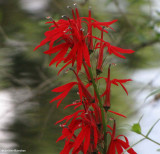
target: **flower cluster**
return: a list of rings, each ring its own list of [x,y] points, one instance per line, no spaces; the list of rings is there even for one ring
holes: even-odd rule
[[[68,83],[62,86],[56,88],[52,90],[53,92],[60,93],[58,96],[51,100],[51,103],[57,100],[57,108],[63,100],[74,86],[78,86],[79,99],[68,105],[65,108],[72,106],[76,109],[81,108],[71,115],[66,116],[55,124],[59,124],[62,129],[62,135],[58,138],[57,142],[64,139],[65,143],[64,147],[60,154],[69,154],[70,152],[73,154],[77,154],[82,151],[85,154],[116,154],[116,152],[119,154],[125,150],[129,149],[127,152],[131,154],[137,154],[130,146],[127,138],[124,136],[125,141],[119,139],[120,136],[115,137],[116,123],[114,119],[113,128],[107,124],[105,117],[109,111],[110,112],[119,116],[126,117],[121,114],[114,111],[109,110],[111,104],[110,100],[111,86],[113,84],[117,86],[121,85],[125,92],[129,94],[123,84],[132,80],[130,79],[111,79],[110,75],[111,63],[108,67],[108,73],[107,77],[100,76],[103,70],[104,51],[110,55],[111,53],[120,58],[125,58],[124,54],[130,54],[135,51],[128,49],[123,49],[112,45],[108,42],[104,40],[104,34],[108,33],[108,29],[114,29],[110,26],[118,20],[114,20],[109,22],[100,22],[91,17],[91,11],[90,9],[88,17],[80,17],[77,7],[73,10],[71,7],[73,19],[66,16],[63,16],[60,20],[56,22],[50,17],[47,18],[51,20],[46,24],[51,24],[50,29],[45,34],[46,38],[35,48],[35,50],[49,42],[49,49],[43,53],[51,55],[54,54],[54,56],[49,65],[56,63],[56,68],[60,63],[64,63],[64,66],[59,70],[58,74],[67,67],[75,74],[76,81]],[[95,73],[92,72],[93,66],[91,66],[90,55],[94,52],[98,52],[97,64],[96,66]],[[106,88],[104,92],[100,94],[97,87],[97,83],[102,79],[104,79],[106,84]],[[79,72],[83,69],[84,69],[88,83],[89,84],[84,84],[84,83],[79,76]],[[97,28],[100,32],[100,37],[93,36],[92,30]],[[93,92],[89,91],[89,87],[93,86]],[[111,136],[110,140],[107,140],[107,133]],[[82,28],[85,23],[87,29]],[[106,131],[108,127],[111,131]],[[109,146],[107,150],[107,141]],[[94,77],[93,74],[97,74]]]

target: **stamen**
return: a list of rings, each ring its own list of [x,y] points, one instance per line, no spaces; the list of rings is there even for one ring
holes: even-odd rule
[[[71,6],[67,6],[68,9],[72,9],[72,7]]]
[[[47,16],[46,19],[48,20],[52,20],[54,19],[50,16]]]
[[[67,18],[67,19],[69,18],[65,15],[60,16],[63,18]]]
[[[92,8],[93,7],[89,6],[88,9],[91,10]]]
[[[77,7],[77,3],[72,4],[75,6],[73,7]]]
[[[62,124],[58,125],[63,128],[67,128],[69,126]]]

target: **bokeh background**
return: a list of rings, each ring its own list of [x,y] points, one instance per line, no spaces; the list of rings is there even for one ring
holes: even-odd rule
[[[71,73],[65,74],[63,71],[60,76],[57,76],[58,69],[54,66],[49,67],[50,56],[44,56],[43,51],[47,50],[47,45],[37,51],[33,52],[34,47],[44,38],[44,32],[48,29],[48,25],[45,24],[46,20],[45,16],[51,16],[56,20],[60,19],[62,15],[66,15],[71,16],[71,10],[66,8],[68,5],[73,7],[73,3],[77,3],[81,16],[88,16],[88,7],[91,6],[93,17],[100,21],[109,21],[115,19],[119,19],[113,26],[115,30],[110,33],[109,40],[113,45],[132,49],[136,51],[133,55],[128,55],[126,60],[122,60],[114,56],[109,57],[107,62],[113,62],[117,64],[112,70],[112,77],[120,79],[125,78],[132,78],[134,82],[125,84],[129,92],[128,98],[120,87],[112,87],[112,110],[119,112],[123,114],[127,115],[127,119],[118,118],[118,132],[122,132],[129,137],[131,145],[140,140],[141,137],[130,131],[130,126],[139,120],[143,114],[143,117],[141,121],[142,131],[145,134],[156,120],[160,119],[160,95],[158,94],[152,96],[144,103],[145,98],[154,90],[160,87],[160,0],[66,0],[0,0],[0,149],[25,149],[27,154],[57,154],[62,150],[64,143],[63,141],[56,143],[57,138],[61,135],[61,128],[53,124],[64,116],[73,112],[72,109],[63,109],[65,105],[76,99],[77,89],[73,89],[58,110],[55,103],[51,104],[48,102],[56,95],[50,91],[56,87],[75,79]],[[134,147],[138,154],[158,154],[158,146],[149,141],[145,140]],[[160,124],[158,123],[153,130],[150,137],[160,143]],[[103,73],[107,75],[107,66]],[[1,152],[1,154],[8,154],[8,152]],[[21,152],[14,152],[18,154]],[[83,78],[83,74],[80,76]],[[102,90],[104,87],[100,87]],[[117,119],[116,115],[114,118]]]

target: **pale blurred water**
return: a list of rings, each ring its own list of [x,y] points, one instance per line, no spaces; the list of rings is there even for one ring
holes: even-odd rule
[[[128,124],[133,125],[133,123],[137,123],[141,117],[142,115],[143,117],[140,123],[141,124],[142,132],[145,136],[149,130],[155,122],[159,119],[160,119],[160,100],[154,100],[154,96],[149,97],[146,101],[144,101],[149,94],[154,90],[159,88],[160,86],[160,68],[154,69],[147,69],[137,70],[132,76],[133,81],[135,84],[139,84],[139,86],[137,86],[142,88],[137,89],[133,95],[135,102],[137,110],[139,110],[137,115],[136,115],[134,119],[130,120]],[[159,146],[152,142],[148,140],[145,140],[138,144],[134,147],[135,151],[139,154],[156,154],[160,153],[156,150],[160,148],[160,146]],[[150,134],[149,137],[154,140],[160,143],[160,121],[159,121]],[[129,140],[130,140],[132,144],[137,142],[138,141],[142,138],[141,136],[135,133],[129,133]]]
[[[2,91],[0,91],[0,150],[0,154],[8,154],[1,151],[1,150],[12,149],[16,146],[16,144],[12,142],[11,141],[12,137],[14,137],[14,134],[8,132],[7,127],[8,129],[7,125],[13,121],[14,119],[15,114],[12,102],[12,98],[10,92],[6,90]]]

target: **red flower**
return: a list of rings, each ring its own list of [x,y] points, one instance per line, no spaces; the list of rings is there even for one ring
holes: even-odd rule
[[[106,50],[110,53],[108,54],[112,54],[112,53],[121,58],[126,58],[124,56],[119,53],[123,53],[127,54],[125,53],[130,54],[134,52],[134,51],[130,49],[123,49],[119,47],[113,46],[109,43],[107,42],[103,43],[106,44],[104,45],[108,47],[108,50]]]
[[[112,134],[111,132],[107,132],[109,135],[110,133],[111,139],[110,144],[108,149],[107,154],[116,154],[116,150],[118,154],[121,154],[124,150],[122,149],[126,149],[125,150],[130,147],[127,137],[123,136],[125,135],[120,135],[116,137],[115,136],[116,127],[116,123],[114,120],[113,130],[108,124],[108,127],[112,130]],[[130,148],[130,149],[126,151],[130,154],[138,154],[132,149],[134,148]],[[121,136],[124,137],[125,141],[124,141],[118,138]]]
[[[110,108],[110,95],[111,87],[111,83],[117,85],[118,87],[118,82],[120,84],[125,91],[128,96],[128,94],[127,90],[124,86],[123,83],[125,83],[129,81],[133,81],[130,79],[116,79],[110,80],[110,68],[111,64],[108,69],[108,77],[107,78],[101,77],[97,78],[99,79],[103,79],[101,78],[105,79],[106,83],[106,90],[104,92],[101,96],[101,97],[106,96],[105,99],[104,103],[104,107],[106,111]]]
[[[78,73],[80,69],[81,70],[82,61],[85,60],[86,64],[90,67],[90,61],[89,52],[87,46],[85,42],[85,35],[83,34],[83,30],[81,24],[81,20],[79,16],[78,10],[76,7],[75,11],[76,13],[76,17],[73,10],[72,11],[73,15],[73,19],[69,19],[68,17],[65,17],[69,20],[64,20],[62,19],[57,22],[53,21],[47,23],[51,23],[55,24],[50,27],[55,29],[48,31],[45,33],[46,37],[35,49],[35,50],[48,42],[50,42],[49,45],[49,50],[45,51],[45,54],[49,54],[50,55],[54,53],[58,53],[52,60],[50,63],[50,65],[54,64],[56,61],[58,64],[63,61],[65,63],[71,62],[73,67],[74,64],[76,60],[77,62],[77,71]],[[64,40],[65,42],[53,47],[55,41],[61,41],[59,40]],[[66,52],[69,51],[69,53]],[[68,49],[70,48],[71,50]]]
[[[126,54],[130,54],[134,52],[136,52],[130,49],[122,49],[122,48],[111,45],[110,43],[105,41],[102,39],[96,38],[98,37],[93,36],[93,38],[94,38],[101,41],[100,43],[99,41],[96,45],[95,49],[100,48],[101,48],[101,44],[100,46],[101,42],[103,42],[104,43],[103,48],[104,49],[106,47],[108,47],[107,51],[109,54],[113,54],[117,56],[118,57],[126,59],[124,58],[127,58],[119,53]]]
[[[51,91],[56,92],[62,92],[62,93],[50,101],[50,103],[55,102],[53,101],[59,100],[57,104],[57,108],[59,106],[62,101],[67,95],[73,86],[77,84],[77,82],[71,82],[69,83],[64,85],[56,88]]]
[[[86,86],[84,85],[76,72],[72,69],[72,70],[76,76],[78,81],[78,85],[80,97],[81,101],[83,96],[91,103],[94,103],[95,101],[95,99],[94,98],[88,90]]]
[[[72,154],[79,153],[77,152],[81,151],[85,154],[87,154],[87,152],[92,152],[96,149],[98,141],[99,135],[100,137],[99,133],[94,117],[94,112],[89,110],[87,112],[84,110],[79,110],[73,114],[65,117],[61,120],[59,120],[56,124],[61,122],[64,121],[66,122],[60,126],[64,126],[66,127],[63,127],[62,136],[61,135],[57,141],[64,139],[66,139],[65,141],[65,145],[63,150],[64,152],[64,149],[67,149],[67,153],[66,151],[65,154],[69,154],[69,152],[73,147]],[[77,136],[73,133],[78,130],[79,130],[79,134]],[[67,127],[66,125],[69,120],[71,120],[70,124]]]
[[[103,31],[107,33],[109,32],[102,27],[106,27],[109,28],[114,29],[109,26],[117,21],[118,20],[115,20],[107,22],[102,22],[96,21],[93,17],[92,19],[90,14],[89,17],[82,17],[80,18],[85,19],[89,22],[87,23],[89,28],[91,26],[98,29],[101,31],[103,30]]]
[[[82,98],[84,98],[91,103],[92,103],[96,100],[94,98],[88,90],[87,88],[82,82],[77,73],[73,70],[72,70],[76,76],[77,77],[77,81],[79,82],[71,82],[64,85],[56,88],[51,91],[54,92],[62,92],[62,93],[50,101],[50,103],[55,102],[53,101],[59,100],[57,104],[57,108],[59,106],[62,101],[67,95],[74,85],[78,85],[79,93],[81,101],[82,101]]]

